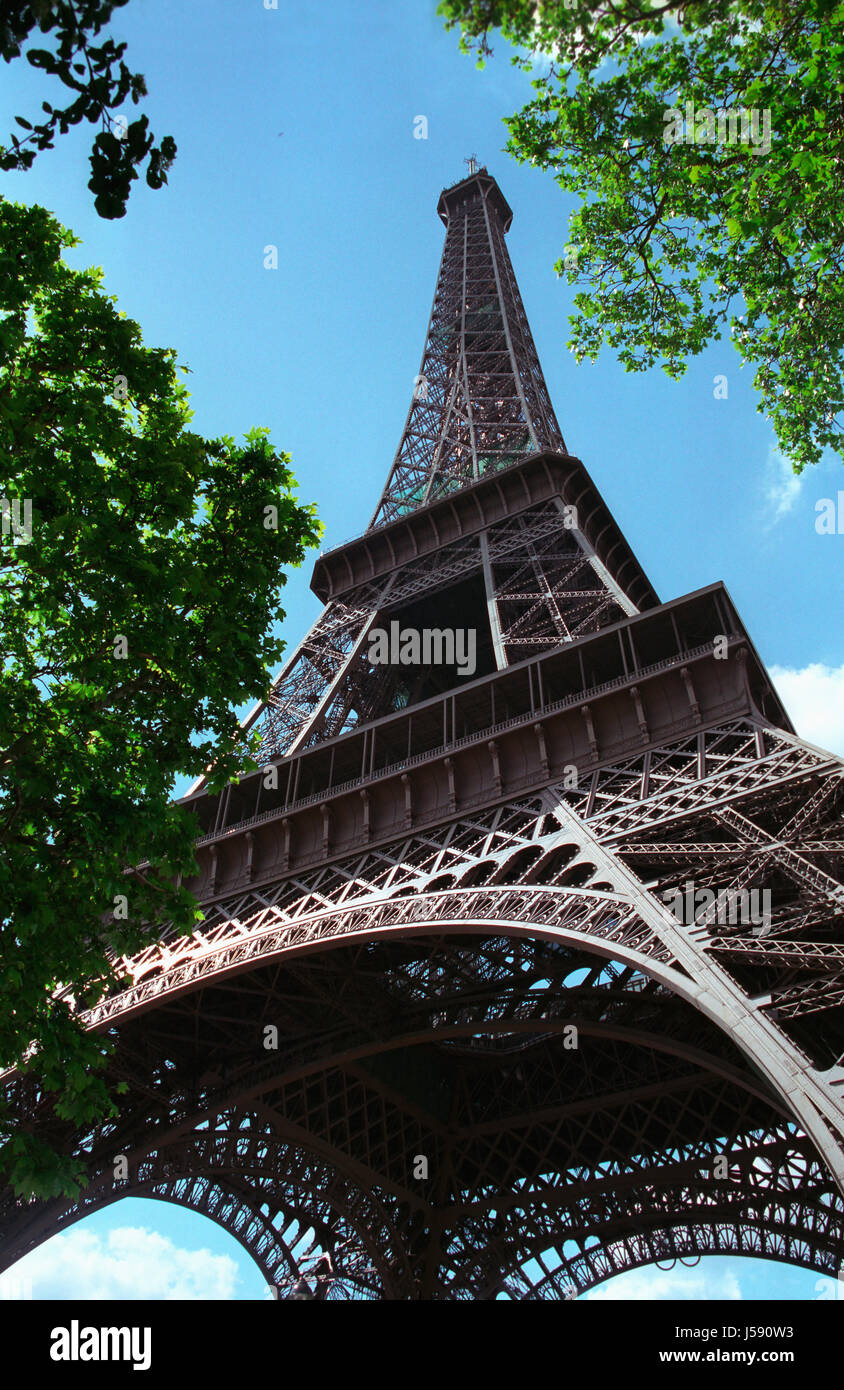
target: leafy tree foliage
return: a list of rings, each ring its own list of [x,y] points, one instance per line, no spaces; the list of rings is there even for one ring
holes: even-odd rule
[[[114,1107],[102,1079],[109,1041],[81,1030],[75,1011],[96,1001],[115,981],[114,958],[137,947],[158,924],[190,932],[202,914],[179,880],[193,871],[194,818],[170,799],[175,776],[208,773],[214,789],[251,766],[234,708],[265,695],[284,644],[270,635],[286,565],[300,563],[321,532],[312,507],[297,503],[288,455],[273,451],[265,429],[254,429],[240,446],[230,437],[207,441],[187,428],[191,415],[173,351],[144,347],[139,326],[119,312],[97,269],[72,270],[61,255],[76,240],[44,210],[0,201],[0,451],[4,460],[4,534],[0,543],[0,837],[0,1066],[22,1063],[62,1119],[91,1124]],[[0,1162],[21,1192],[72,1191],[78,1172],[37,1139],[0,1118]]]
[[[688,360],[729,329],[742,360],[753,364],[760,405],[795,472],[817,462],[826,448],[842,452],[844,269],[844,5],[832,0],[608,0],[589,5],[571,0],[444,0],[440,7],[448,28],[460,24],[462,48],[476,52],[481,66],[491,52],[490,36],[496,28],[518,48],[513,61],[530,69],[537,51],[548,55],[548,71],[533,80],[536,96],[508,120],[508,152],[553,174],[561,188],[585,200],[571,218],[569,244],[555,267],[579,287],[570,345],[580,361],[611,345],[628,370],[643,370],[659,362],[671,377],[680,377]],[[681,141],[674,122],[683,113]]]
[[[45,101],[41,104],[46,117],[35,124],[23,115],[14,118],[25,134],[11,133],[7,147],[0,147],[0,170],[30,169],[39,151],[53,147],[55,136],[84,120],[102,125],[94,141],[90,158],[92,173],[88,186],[95,195],[95,208],[103,218],[114,219],[124,216],[131,185],[146,161],[146,183],[155,190],[163,185],[178,148],[170,135],[156,144],[145,114],[133,121],[111,114],[129,98],[136,106],[147,93],[144,76],[131,72],[122,59],[127,45],[108,37],[98,44],[93,43],[110,20],[113,11],[128,0],[4,0],[0,12],[0,54],[7,63],[23,54],[23,46],[38,29],[52,46],[29,46],[25,57],[32,66],[58,78],[76,97],[60,109]]]

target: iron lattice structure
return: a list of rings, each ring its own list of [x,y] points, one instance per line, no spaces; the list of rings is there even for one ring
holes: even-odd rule
[[[369,531],[318,560],[312,585],[326,607],[257,715],[265,767],[217,797],[195,788],[203,929],[186,941],[167,932],[124,965],[133,982],[89,1011],[87,1023],[117,1039],[111,1079],[128,1083],[119,1118],[89,1134],[72,1133],[25,1077],[6,1081],[24,1122],[85,1160],[90,1180],[80,1201],[19,1202],[7,1191],[0,1207],[5,1267],[84,1214],[129,1195],[154,1197],[205,1212],[245,1245],[280,1298],[569,1298],[620,1270],[719,1253],[749,1253],[837,1274],[844,1249],[844,940],[841,933],[844,763],[797,738],[723,584],[661,604],[580,461],[568,454],[555,421],[503,239],[512,214],[484,169],[443,193],[438,208],[448,231],[423,361],[399,451]],[[478,631],[477,670],[467,679],[450,667],[372,666],[366,653],[373,626],[471,626]],[[680,920],[665,897],[689,884],[722,895],[769,894],[760,920]],[[115,1180],[115,1156],[124,1155],[128,1176]]]

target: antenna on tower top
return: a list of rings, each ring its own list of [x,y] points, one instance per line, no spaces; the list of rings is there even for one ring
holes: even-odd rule
[[[469,176],[475,174],[478,170],[478,165],[477,156],[474,154],[463,161],[467,165]]]

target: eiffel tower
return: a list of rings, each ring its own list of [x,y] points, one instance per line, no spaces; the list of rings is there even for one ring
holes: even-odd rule
[[[580,460],[568,453],[550,401],[504,240],[513,215],[494,178],[471,162],[469,176],[443,192],[437,209],[447,231],[424,353],[399,449],[368,530],[318,559],[311,584],[325,608],[247,725],[261,732],[261,769],[212,796],[200,781],[184,800],[196,813],[202,928],[189,940],[168,933],[124,964],[132,983],[91,1009],[86,1022],[119,1038],[110,1075],[129,1084],[118,1118],[90,1136],[63,1129],[45,1099],[35,1100],[45,1136],[85,1154],[90,1180],[80,1199],[22,1203],[7,1192],[1,1209],[4,1267],[87,1213],[131,1195],[180,1204],[219,1222],[249,1251],[280,1299],[569,1299],[619,1271],[719,1254],[756,1255],[836,1275],[844,1252],[844,994],[842,760],[798,738],[722,582],[662,604]],[[457,633],[474,634],[473,670],[457,661]],[[419,638],[415,662],[396,658],[409,633]],[[378,634],[394,643],[389,659],[375,660]]]

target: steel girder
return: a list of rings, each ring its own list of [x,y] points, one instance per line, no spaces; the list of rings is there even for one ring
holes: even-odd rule
[[[397,673],[371,667],[363,645],[373,626],[384,627],[419,600],[435,599],[443,590],[472,575],[482,576],[498,669],[593,632],[637,610],[589,552],[576,528],[567,526],[558,501],[529,508],[462,541],[443,547],[433,567],[428,559],[406,565],[381,585],[366,585],[330,602],[277,679],[270,699],[259,719],[261,738],[258,759],[263,762],[289,754],[391,713],[396,705]]]
[[[242,1238],[282,1297],[566,1297],[625,1267],[716,1252],[755,1253],[835,1273],[844,1247],[840,1182],[844,1160],[839,1049],[840,1003],[831,1004],[832,1024],[798,1034],[780,1009],[806,974],[818,984],[838,972],[841,764],[780,731],[741,720],[601,771],[589,787],[548,789],[318,870],[311,877],[217,905],[195,940],[163,942],[132,962],[136,984],[91,1012],[91,1026],[119,1028],[115,1075],[129,1080],[131,1098],[120,1121],[91,1140],[91,1182],[83,1203],[6,1210],[4,1250],[10,1260],[97,1205],[145,1192],[201,1209]],[[676,922],[661,899],[688,865],[722,858],[732,874],[751,861],[774,887],[771,929],[752,943]],[[111,1171],[118,1152],[128,1157],[131,1181],[116,1190]],[[775,851],[787,826],[800,827],[799,848]],[[270,1024],[279,1030],[279,1049],[267,1055],[259,1039]],[[795,923],[809,913],[813,940],[795,936]],[[574,1024],[580,1045],[567,1055],[563,1038]],[[428,1179],[412,1177],[419,1156],[428,1161]]]

